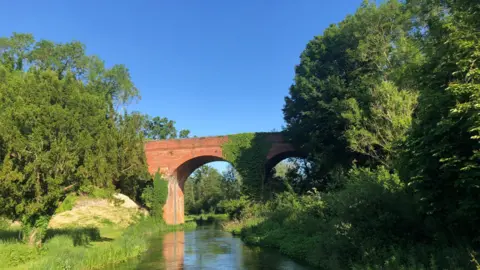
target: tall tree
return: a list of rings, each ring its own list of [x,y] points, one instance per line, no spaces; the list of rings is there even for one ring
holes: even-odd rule
[[[171,139],[175,139],[179,137],[182,138],[187,138],[191,132],[188,130],[181,130],[177,134],[177,130],[175,126],[175,121],[169,119],[165,117],[156,116],[152,118],[148,117],[147,118],[145,126],[145,136],[150,139],[157,140]]]
[[[76,191],[89,192],[94,187],[113,189],[117,186],[123,193],[134,194],[138,185],[132,182],[145,179],[147,174],[144,155],[142,151],[142,136],[138,133],[139,123],[135,115],[121,115],[113,108],[116,102],[124,103],[139,96],[131,80],[127,70],[120,65],[107,69],[98,58],[86,56],[84,45],[78,42],[59,44],[43,40],[36,42],[30,34],[15,34],[8,38],[1,38],[0,44],[0,215],[6,215],[13,219],[20,219],[30,232],[29,241],[34,243],[41,239],[48,220],[67,192]]]
[[[450,1],[413,0],[408,2],[412,9],[416,11],[417,34],[422,41],[423,50],[427,60],[418,74],[417,81],[421,82],[420,89],[419,107],[416,112],[417,118],[414,123],[407,142],[403,145],[402,172],[403,178],[415,192],[422,206],[423,213],[434,218],[452,233],[480,243],[480,231],[478,227],[480,220],[480,206],[477,201],[480,196],[480,33],[480,4],[476,1],[470,0]]]
[[[308,160],[313,166],[314,178],[323,179],[320,186],[325,188],[335,173],[348,169],[353,163],[368,166],[374,166],[386,163],[390,167],[393,153],[391,149],[397,141],[402,140],[409,126],[416,99],[415,91],[415,82],[411,77],[422,58],[415,40],[408,34],[412,26],[409,11],[397,1],[391,0],[377,7],[375,3],[364,2],[354,15],[349,16],[341,22],[326,29],[322,36],[315,37],[307,46],[296,69],[295,82],[291,87],[284,108],[284,117],[287,123],[286,132],[294,144],[310,153]]]
[[[222,181],[221,188],[223,195],[224,199],[238,199],[240,196],[242,192],[242,179],[240,175],[235,169],[232,165],[229,164],[227,168],[222,174]]]
[[[187,196],[185,200],[187,211],[194,214],[198,214],[202,211],[208,211],[213,210],[222,198],[221,186],[222,176],[215,168],[207,165],[203,165],[194,171],[191,176],[189,176],[185,184],[184,188],[188,193],[184,196]]]

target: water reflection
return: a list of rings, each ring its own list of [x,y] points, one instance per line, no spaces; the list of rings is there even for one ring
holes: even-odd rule
[[[179,231],[175,232],[168,233],[164,235],[162,243],[163,249],[163,255],[165,263],[168,269],[183,269],[184,255],[185,231]]]
[[[181,231],[168,233],[162,236],[152,239],[150,247],[143,257],[115,267],[111,269],[186,269],[293,269],[310,269],[299,264],[280,254],[276,251],[257,247],[248,247],[238,238],[232,237],[231,234],[224,232],[211,225],[209,226],[200,226],[195,230],[185,232]]]

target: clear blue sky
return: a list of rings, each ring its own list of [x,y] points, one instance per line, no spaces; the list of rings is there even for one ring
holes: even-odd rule
[[[201,136],[218,135],[246,132],[280,130],[284,124],[282,110],[284,99],[293,80],[295,65],[299,63],[299,56],[307,43],[332,23],[338,22],[356,10],[362,0],[264,0],[203,0],[139,1],[65,0],[45,1],[0,0],[0,36],[8,36],[13,32],[32,33],[38,39],[47,39],[58,42],[77,40],[87,45],[87,53],[97,55],[106,61],[107,65],[124,64],[129,68],[134,82],[141,92],[142,99],[129,108],[154,116],[164,116],[176,121],[178,129],[190,129],[193,135]]]

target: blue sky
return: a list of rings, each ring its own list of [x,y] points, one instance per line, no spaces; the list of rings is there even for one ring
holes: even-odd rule
[[[284,99],[293,80],[295,65],[299,63],[299,56],[307,43],[332,23],[338,22],[356,10],[362,0],[250,0],[236,1],[230,0],[112,1],[92,0],[72,1],[0,0],[0,36],[8,36],[13,32],[32,33],[38,39],[47,39],[58,42],[77,40],[86,45],[88,54],[94,54],[106,61],[107,65],[124,64],[129,68],[134,82],[141,92],[142,98],[138,103],[130,106],[130,110],[136,110],[154,116],[163,116],[176,121],[178,129],[190,129],[193,135],[201,136],[218,135],[246,132],[280,130],[284,124],[282,110]]]

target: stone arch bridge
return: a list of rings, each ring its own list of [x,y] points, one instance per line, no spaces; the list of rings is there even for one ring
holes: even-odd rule
[[[215,161],[227,161],[222,152],[222,145],[228,141],[229,135],[222,136],[163,140],[149,141],[145,143],[145,152],[149,171],[152,175],[158,171],[169,181],[168,188],[168,197],[164,209],[163,217],[167,224],[179,224],[184,223],[184,197],[183,190],[185,181],[194,170],[207,163]],[[267,142],[270,147],[265,157],[265,171],[270,172],[276,164],[286,158],[303,156],[289,143],[285,140],[281,133],[277,132],[264,133]]]

